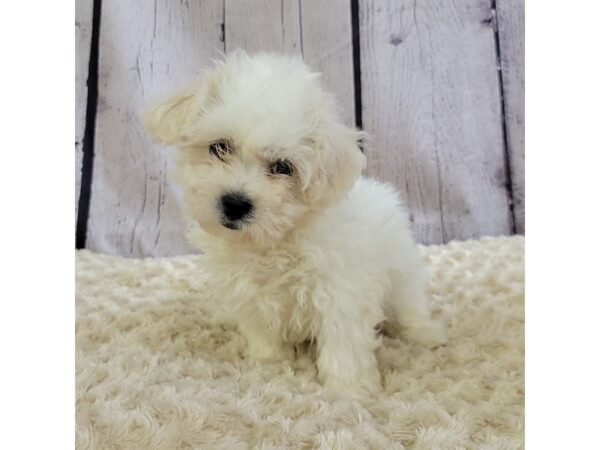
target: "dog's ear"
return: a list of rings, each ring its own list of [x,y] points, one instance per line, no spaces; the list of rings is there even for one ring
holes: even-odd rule
[[[156,141],[169,145],[182,145],[188,143],[190,139],[191,129],[197,120],[205,111],[209,107],[219,101],[218,85],[219,77],[219,71],[214,69],[205,71],[193,84],[193,86],[176,94],[158,101],[143,113],[143,121],[146,129]]]
[[[325,207],[333,205],[342,199],[349,191],[364,169],[366,164],[366,159],[360,147],[360,143],[365,137],[364,133],[355,129],[348,127],[337,121],[333,121],[314,134],[310,145],[315,146],[317,164],[313,169],[305,191],[311,204],[318,207]]]
[[[143,119],[145,127],[153,138],[157,141],[169,145],[176,145],[186,142],[187,137],[185,132],[191,121],[198,114],[197,98],[196,93],[190,90],[182,92],[157,102],[143,113]]]

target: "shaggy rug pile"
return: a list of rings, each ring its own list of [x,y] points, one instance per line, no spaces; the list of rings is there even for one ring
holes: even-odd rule
[[[203,276],[197,265],[202,256],[133,260],[79,251],[77,255],[76,308],[76,441],[78,449],[364,449],[523,449],[524,411],[524,238],[516,236],[484,239],[422,248],[431,272],[430,289],[434,314],[449,325],[449,344],[433,351],[399,339],[384,338],[378,357],[383,383],[382,396],[364,400],[349,399],[322,388],[316,380],[316,368],[309,352],[300,351],[296,359],[276,364],[260,364],[242,358],[245,343],[239,332],[211,324],[209,306],[219,298],[207,298],[203,291]]]

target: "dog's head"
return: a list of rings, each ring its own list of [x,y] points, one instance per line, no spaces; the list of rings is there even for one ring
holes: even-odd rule
[[[251,57],[243,53],[235,53],[202,75],[195,87],[156,104],[145,115],[145,126],[157,141],[178,147],[175,178],[183,188],[186,213],[207,232],[234,240],[244,240],[260,245],[269,245],[283,238],[307,218],[339,202],[360,175],[366,161],[358,145],[362,133],[341,123],[333,98],[323,91],[317,75],[309,70],[299,59],[265,54]]]

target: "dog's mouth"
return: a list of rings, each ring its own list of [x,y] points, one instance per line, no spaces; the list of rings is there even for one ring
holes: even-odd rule
[[[239,230],[240,228],[240,224],[237,222],[235,222],[223,221],[222,224],[225,228],[232,230]]]
[[[250,224],[252,217],[249,217],[237,220],[231,220],[227,218],[223,217],[221,220],[221,224],[223,227],[233,231],[239,231],[244,229]]]

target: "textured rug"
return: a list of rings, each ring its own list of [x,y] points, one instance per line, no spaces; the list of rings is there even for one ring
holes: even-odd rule
[[[300,351],[296,360],[273,364],[261,364],[243,359],[244,339],[234,330],[213,325],[210,320],[211,299],[203,293],[203,276],[198,267],[200,256],[137,260],[106,256],[84,251],[77,252],[76,297],[76,441],[78,449],[247,449],[301,449],[516,449],[523,448],[524,420],[524,239],[520,237],[501,237],[422,248],[431,272],[430,288],[434,313],[449,325],[449,345],[432,350],[398,339],[385,338],[377,355],[384,385],[381,397],[359,401],[342,397],[321,387],[316,380],[316,367],[308,352]]]

